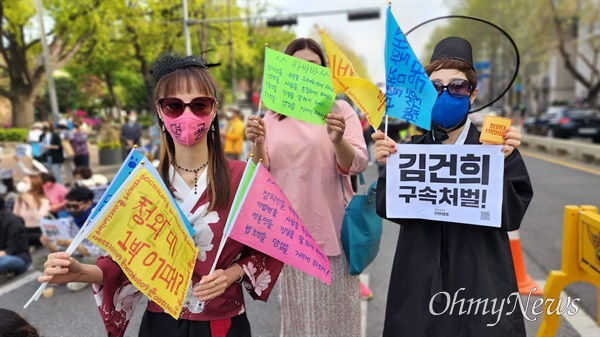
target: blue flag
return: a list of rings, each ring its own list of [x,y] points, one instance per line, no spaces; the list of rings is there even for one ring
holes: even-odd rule
[[[158,172],[146,157],[142,155],[140,151],[132,149],[112,180],[107,189],[96,206],[92,211],[86,224],[90,222],[97,216],[104,206],[106,206],[111,200],[112,196],[116,194],[120,188],[125,182],[134,169],[144,161],[144,166],[155,178],[160,184],[164,191],[169,191],[168,190]],[[178,205],[171,193],[167,193],[172,203],[177,209],[184,223],[183,224],[191,237],[196,233],[186,216]]]
[[[105,192],[96,206],[92,211],[90,215],[90,220],[95,218],[102,208],[107,204],[110,199],[117,191],[123,184],[127,178],[135,168],[145,157],[138,151],[132,149],[121,166],[118,170]]]
[[[385,59],[386,79],[386,96],[387,100],[386,113],[390,116],[407,121],[429,131],[431,123],[431,112],[438,95],[423,67],[408,42],[404,34],[398,25],[391,11],[391,6],[387,7],[386,18]]]

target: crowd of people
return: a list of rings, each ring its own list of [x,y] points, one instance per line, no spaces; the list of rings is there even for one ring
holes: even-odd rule
[[[2,188],[0,194],[3,230],[0,234],[0,284],[26,271],[31,266],[43,271],[43,263],[32,263],[32,254],[41,248],[51,251],[58,249],[63,250],[67,247],[56,243],[57,238],[49,238],[44,235],[43,221],[54,221],[68,218],[67,224],[71,224],[70,232],[73,237],[83,223],[73,211],[70,200],[82,201],[77,197],[84,188],[86,197],[95,197],[94,189],[108,185],[108,180],[105,176],[91,173],[88,145],[88,128],[81,118],[73,122],[62,118],[58,123],[43,122],[34,123],[26,138],[27,144],[21,144],[12,159],[18,164],[19,174],[12,168],[0,169]],[[92,252],[89,256],[99,256],[101,252],[88,245],[87,250]],[[21,226],[23,230],[18,232],[15,228]],[[17,176],[23,177],[15,182]],[[5,253],[11,257],[4,257]],[[58,238],[62,240],[70,238]]]
[[[186,300],[178,319],[174,319],[152,300],[148,301],[139,330],[140,336],[251,336],[251,327],[245,312],[243,288],[255,299],[266,301],[274,288],[278,287],[281,312],[281,336],[359,336],[361,331],[360,298],[372,296],[356,275],[350,275],[348,263],[339,240],[345,208],[343,200],[352,198],[351,176],[363,172],[373,160],[383,167],[388,157],[397,151],[398,143],[444,144],[450,152],[454,145],[479,144],[479,132],[469,121],[468,112],[477,96],[477,82],[469,42],[453,37],[441,41],[436,47],[426,71],[438,92],[438,98],[433,109],[431,130],[419,135],[400,121],[391,123],[392,129],[388,134],[370,129],[364,118],[344,100],[337,100],[325,119],[325,126],[306,123],[272,110],[245,117],[238,107],[232,106],[221,117],[216,85],[202,58],[166,56],[158,60],[152,74],[157,82],[154,93],[161,150],[158,156],[158,172],[196,231],[194,241],[207,240],[196,260]],[[533,194],[527,171],[517,148],[520,144],[520,133],[512,126],[505,134],[502,150],[505,160],[502,228],[490,230],[480,226],[414,219],[391,218],[386,215],[386,172],[382,169],[377,188],[377,205],[380,216],[401,225],[388,294],[384,336],[503,335],[521,336],[525,334],[523,318],[518,310],[503,317],[490,329],[489,320],[495,317],[481,315],[476,317],[433,313],[428,308],[432,292],[454,293],[466,283],[471,298],[506,297],[517,290],[506,232],[518,228]],[[55,133],[50,124],[44,123],[38,137],[42,150],[39,160],[47,165],[48,173],[27,175],[16,187],[17,196],[10,209],[1,206],[0,257],[0,274],[21,274],[31,265],[30,246],[43,245],[51,252],[44,260],[40,281],[66,285],[74,290],[93,284],[93,291],[101,300],[98,305],[109,335],[123,335],[132,313],[123,309],[119,292],[128,292],[128,301],[142,297],[113,258],[85,241],[76,251],[77,258],[72,258],[63,251],[70,241],[48,239],[39,229],[40,219],[70,217],[77,232],[93,208],[93,193],[84,186],[92,177],[87,149],[83,150],[79,125],[69,137]],[[331,286],[259,251],[232,240],[226,242],[218,259],[217,250],[245,165],[244,160],[260,161],[270,172],[331,263]],[[285,54],[325,67],[327,62],[319,43],[309,38],[297,38],[286,47]],[[61,188],[60,167],[64,160],[62,140],[71,139],[76,167],[73,175],[78,181],[71,189]],[[140,134],[133,114],[122,130],[124,150],[139,142]],[[0,312],[11,317],[14,324],[23,323],[10,312]],[[270,275],[261,284],[255,280],[258,274]],[[438,309],[448,304],[442,300],[432,304]],[[198,300],[206,304],[200,308],[195,305]],[[461,88],[450,85],[460,80]],[[484,274],[484,278],[475,277],[475,273]]]

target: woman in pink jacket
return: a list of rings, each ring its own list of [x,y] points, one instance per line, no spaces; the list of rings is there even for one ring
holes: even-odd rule
[[[253,161],[262,159],[262,163],[271,173],[321,248],[330,260],[332,272],[331,287],[307,274],[286,265],[280,278],[281,312],[282,317],[281,334],[286,337],[295,336],[360,336],[359,277],[350,275],[348,263],[340,245],[341,227],[345,209],[344,197],[349,201],[352,197],[350,175],[364,171],[368,160],[365,143],[360,122],[357,115],[347,102],[340,100],[335,102],[331,112],[325,117],[326,126],[312,124],[285,116],[274,111],[268,111],[262,120],[257,116],[250,116],[246,126],[246,137],[252,144]],[[318,43],[311,39],[299,38],[289,44],[284,53],[325,67],[326,59]],[[342,182],[346,196],[342,194]]]
[[[20,194],[13,207],[13,213],[23,218],[25,223],[29,246],[38,247],[42,246],[40,239],[41,235],[40,220],[46,216],[50,215],[50,201],[46,196],[43,189],[43,183],[41,177],[36,174],[25,176],[21,182],[17,183],[16,190]]]

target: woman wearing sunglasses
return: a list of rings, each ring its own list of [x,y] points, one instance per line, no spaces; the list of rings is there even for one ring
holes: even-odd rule
[[[388,218],[401,225],[390,282],[383,336],[525,336],[524,320],[517,300],[518,290],[507,232],[518,229],[533,194],[527,170],[520,154],[516,149],[520,144],[520,134],[512,125],[504,136],[505,141],[502,148],[505,160],[504,165],[503,196],[501,229],[432,220]],[[456,37],[449,37],[436,44],[430,64],[425,69],[438,93],[438,97],[432,111],[432,131],[412,138],[413,144],[444,144],[450,154],[454,147],[466,144],[479,144],[479,132],[468,118],[469,111],[477,95],[477,77],[473,67],[471,47],[469,41]],[[388,156],[396,151],[396,143],[379,131],[373,135],[375,158],[381,163],[385,163]],[[385,173],[378,179],[377,194],[377,208],[380,215],[386,219],[386,179]]]
[[[150,299],[139,330],[139,336],[209,336],[213,337],[238,336],[251,336],[250,324],[246,316],[242,288],[245,287],[253,298],[266,301],[283,266],[281,262],[232,240],[227,241],[216,265],[216,270],[210,273],[233,199],[245,167],[245,162],[226,159],[220,140],[217,113],[218,104],[216,86],[201,58],[191,56],[182,58],[168,56],[159,60],[152,73],[157,82],[154,93],[161,135],[161,149],[159,171],[165,183],[196,231],[193,239],[199,250],[191,281],[187,286],[187,295],[178,321],[165,312]],[[133,286],[119,266],[109,256],[98,258],[96,265],[81,264],[62,253],[49,254],[44,276],[39,278],[40,282],[64,283],[73,281],[94,283],[94,293],[109,336],[122,336],[142,294]],[[197,306],[199,298],[205,305]],[[58,266],[69,268],[54,268]]]

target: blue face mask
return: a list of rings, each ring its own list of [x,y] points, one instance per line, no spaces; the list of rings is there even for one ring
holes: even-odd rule
[[[87,210],[75,211],[69,212],[77,226],[81,228],[82,226],[90,215],[93,208],[93,207],[90,206]]]
[[[468,112],[470,103],[469,96],[461,97],[452,97],[445,89],[437,99],[433,107],[432,114],[432,122],[446,130],[448,130],[460,123]]]

